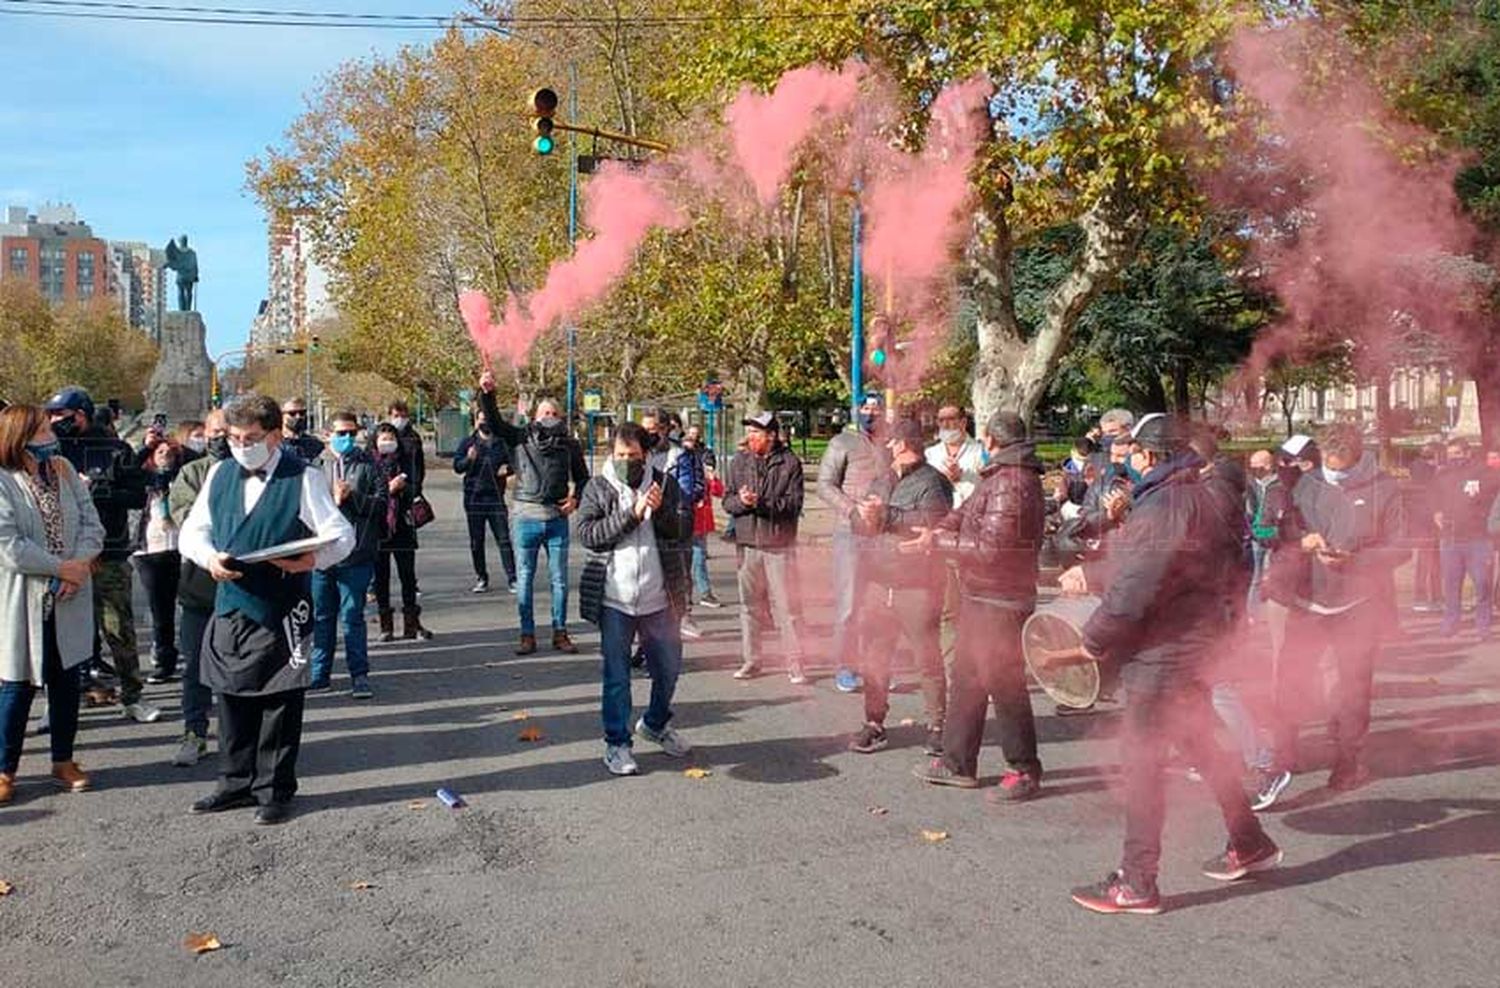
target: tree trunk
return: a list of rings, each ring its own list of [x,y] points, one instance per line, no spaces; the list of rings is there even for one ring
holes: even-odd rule
[[[1492,329],[1492,338],[1482,351],[1471,372],[1475,382],[1483,445],[1485,450],[1500,450],[1500,325]],[[1446,416],[1447,412],[1445,404],[1441,413]]]
[[[1173,363],[1172,372],[1173,394],[1173,409],[1176,416],[1185,420],[1191,417],[1190,368],[1187,359],[1179,357]]]
[[[1084,213],[1078,222],[1086,238],[1074,268],[1047,298],[1042,325],[1032,340],[1024,340],[1015,312],[1011,264],[1014,246],[1005,213],[1005,196],[997,191],[982,197],[974,213],[972,233],[966,253],[967,275],[976,309],[979,352],[975,365],[972,397],[977,421],[983,423],[995,410],[1008,409],[1031,421],[1061,359],[1070,351],[1076,324],[1086,309],[1132,259],[1144,227],[1140,213],[1132,208],[1126,184],[1121,180]]]

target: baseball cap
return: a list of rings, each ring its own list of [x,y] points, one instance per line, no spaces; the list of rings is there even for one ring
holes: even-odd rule
[[[779,422],[773,412],[763,411],[742,419],[742,424],[768,431],[779,431]]]
[[[78,387],[66,387],[47,399],[44,405],[44,410],[48,412],[82,411],[92,420],[95,406],[87,391]]]

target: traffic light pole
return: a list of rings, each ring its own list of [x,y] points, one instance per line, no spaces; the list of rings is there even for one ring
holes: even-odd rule
[[[855,422],[863,398],[864,385],[863,370],[865,343],[864,333],[862,217],[861,192],[862,183],[856,181],[852,216],[851,305],[851,345],[850,368],[851,393],[850,404],[850,421]]]
[[[578,141],[575,133],[570,138],[569,190],[568,207],[568,238],[571,254],[576,248],[578,207]],[[571,429],[575,414],[577,389],[577,376],[575,356],[576,344],[576,328],[570,320],[566,330],[567,357],[566,408],[567,420]],[[575,120],[578,115],[578,77],[576,61],[569,61],[569,116]]]

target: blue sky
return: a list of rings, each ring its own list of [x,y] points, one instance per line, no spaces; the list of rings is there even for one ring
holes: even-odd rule
[[[431,40],[437,32],[188,25],[72,20],[0,14],[7,83],[0,101],[0,206],[70,202],[102,238],[163,244],[178,233],[187,233],[198,251],[202,277],[199,306],[208,328],[211,353],[241,345],[266,287],[267,252],[264,216],[243,187],[244,163],[274,142],[303,108],[305,94],[340,62]],[[279,0],[264,6],[292,9],[447,15],[464,6],[460,0]],[[262,6],[234,0],[224,6]]]

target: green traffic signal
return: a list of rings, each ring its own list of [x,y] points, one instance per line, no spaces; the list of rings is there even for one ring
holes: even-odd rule
[[[553,152],[555,145],[554,139],[549,135],[537,136],[533,143],[533,147],[536,153],[540,155],[549,155]]]
[[[884,350],[877,348],[870,355],[870,360],[873,365],[877,367],[883,367],[887,360],[887,356]]]

